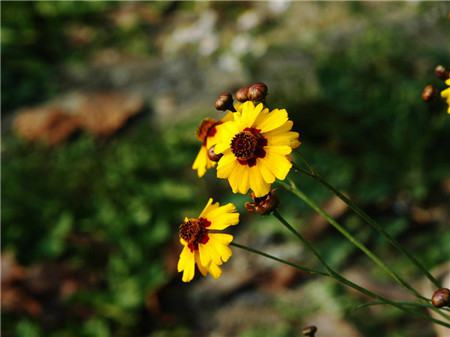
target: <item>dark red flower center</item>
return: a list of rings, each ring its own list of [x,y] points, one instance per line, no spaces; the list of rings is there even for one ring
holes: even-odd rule
[[[206,141],[208,137],[213,137],[216,133],[217,131],[216,126],[222,123],[221,121],[216,121],[215,119],[209,118],[205,118],[200,125],[197,130],[197,136],[198,140],[204,144],[206,144]]]
[[[211,226],[211,222],[204,218],[191,218],[180,225],[179,229],[179,233],[180,237],[188,243],[188,247],[192,252],[199,249],[198,248],[199,243],[205,244],[209,240],[207,227]]]
[[[266,153],[263,147],[267,145],[267,140],[261,133],[259,129],[253,128],[246,128],[241,132],[234,136],[231,142],[231,149],[233,153],[236,157],[238,161],[241,165],[247,165],[250,167],[256,165],[257,158],[261,158],[265,157]]]

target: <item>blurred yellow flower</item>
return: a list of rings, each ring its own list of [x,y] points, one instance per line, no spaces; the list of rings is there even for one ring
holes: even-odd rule
[[[450,82],[450,78],[445,81],[446,85],[449,86],[449,88],[446,89],[441,92],[441,97],[446,99],[448,105],[448,109],[447,111],[450,115]]]
[[[228,246],[233,239],[232,235],[219,232],[230,226],[235,225],[239,222],[239,212],[238,214],[235,207],[231,202],[221,207],[218,203],[214,203],[211,197],[198,218],[185,218],[179,230],[180,241],[183,246],[178,263],[178,272],[183,272],[182,282],[190,282],[194,277],[196,264],[203,277],[210,273],[216,280],[221,274],[221,270],[220,266],[232,256],[232,251]]]
[[[205,118],[202,122],[197,130],[197,136],[198,140],[202,143],[201,147],[196,157],[192,166],[192,170],[197,170],[198,177],[203,177],[207,170],[215,166],[216,162],[212,160],[208,154],[208,152],[217,142],[218,137],[217,132],[217,126],[226,121],[232,119],[232,113],[230,112],[223,117],[221,121],[217,121],[212,118]]]
[[[288,119],[288,115],[286,109],[275,109],[271,111],[261,103],[255,106],[250,100],[237,107],[238,111],[233,114],[233,119],[218,126],[218,138],[214,152],[223,154],[218,163],[217,170],[217,177],[227,179],[234,193],[246,194],[249,189],[253,190],[256,197],[261,197],[269,193],[271,185],[276,178],[284,181],[292,165],[289,155],[293,149],[300,145],[299,134],[290,130],[294,123]]]

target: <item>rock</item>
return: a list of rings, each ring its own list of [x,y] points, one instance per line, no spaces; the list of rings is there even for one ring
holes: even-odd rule
[[[93,93],[74,92],[57,98],[41,106],[21,110],[17,112],[17,116],[13,122],[13,126],[17,134],[24,139],[31,141],[39,141],[49,145],[55,145],[60,143],[66,139],[79,129],[87,131],[97,136],[110,136],[123,127],[129,118],[141,112],[143,105],[142,99],[137,96],[115,92]]]
[[[18,112],[18,116],[15,118],[13,126],[16,132],[20,137],[29,141],[40,141],[49,145],[54,145],[59,143],[75,132],[79,127],[79,121],[73,116],[67,115],[60,107],[52,105],[47,105],[36,108],[26,109]]]

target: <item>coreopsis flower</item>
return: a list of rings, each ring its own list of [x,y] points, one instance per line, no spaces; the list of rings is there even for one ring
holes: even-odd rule
[[[216,279],[221,275],[221,270],[220,266],[232,256],[232,252],[229,246],[233,238],[232,235],[219,232],[231,226],[236,225],[239,221],[239,212],[238,214],[235,207],[231,202],[221,207],[218,203],[214,203],[211,197],[198,218],[185,218],[179,229],[180,242],[183,246],[178,263],[178,272],[183,272],[182,281],[187,282],[191,281],[195,274],[195,264],[204,277],[209,273]]]
[[[271,111],[261,103],[255,106],[253,102],[249,101],[237,106],[237,112],[233,113],[233,119],[218,126],[219,132],[217,143],[214,152],[223,154],[218,163],[217,170],[217,177],[227,179],[234,193],[246,194],[249,189],[253,190],[256,198],[269,194],[271,185],[276,179],[284,180],[292,166],[289,154],[300,145],[299,133],[291,131],[293,122],[288,119],[288,115],[286,109],[275,109]]]
[[[202,144],[200,149],[192,165],[192,169],[196,170],[199,177],[203,177],[207,170],[215,166],[217,161],[221,157],[214,153],[214,146],[217,142],[217,126],[224,122],[232,119],[232,113],[228,112],[220,121],[218,121],[212,118],[205,118],[201,123],[197,130],[197,138]]]
[[[445,82],[448,87],[449,85],[449,87],[441,92],[441,97],[446,99],[448,105],[448,109],[447,111],[450,115],[450,78],[445,81]]]

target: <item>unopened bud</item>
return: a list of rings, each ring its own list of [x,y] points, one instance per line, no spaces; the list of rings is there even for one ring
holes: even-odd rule
[[[252,101],[263,101],[265,98],[267,94],[268,88],[266,84],[259,82],[260,83],[255,83],[251,85],[248,89],[248,93],[247,94],[248,99]]]
[[[245,203],[246,210],[250,213],[254,212],[262,215],[266,215],[270,214],[274,210],[275,210],[279,203],[278,199],[275,194],[275,190],[273,190],[266,195],[262,197],[255,197],[255,195],[252,191],[251,196],[254,202],[249,202]]]
[[[209,148],[207,154],[209,159],[214,162],[218,162],[223,155],[224,154],[216,154],[214,151],[214,147],[216,146],[213,146]]]
[[[426,102],[430,102],[435,96],[436,92],[436,89],[430,84],[426,86],[425,86],[422,92],[422,100]]]
[[[315,326],[307,326],[302,329],[302,335],[308,337],[314,337],[317,331],[317,327]]]
[[[223,92],[223,93],[219,95],[215,103],[215,108],[220,111],[224,111],[229,110],[234,111],[233,103],[233,99],[231,93],[227,92]]]
[[[435,75],[440,79],[445,81],[445,80],[449,78],[450,74],[448,70],[443,66],[441,65],[437,65],[435,69]]]
[[[432,305],[435,307],[440,308],[446,306],[450,306],[450,290],[447,288],[440,288],[435,291],[432,297]]]
[[[240,102],[244,102],[248,100],[248,93],[249,87],[247,86],[239,89],[235,94],[235,98]]]

